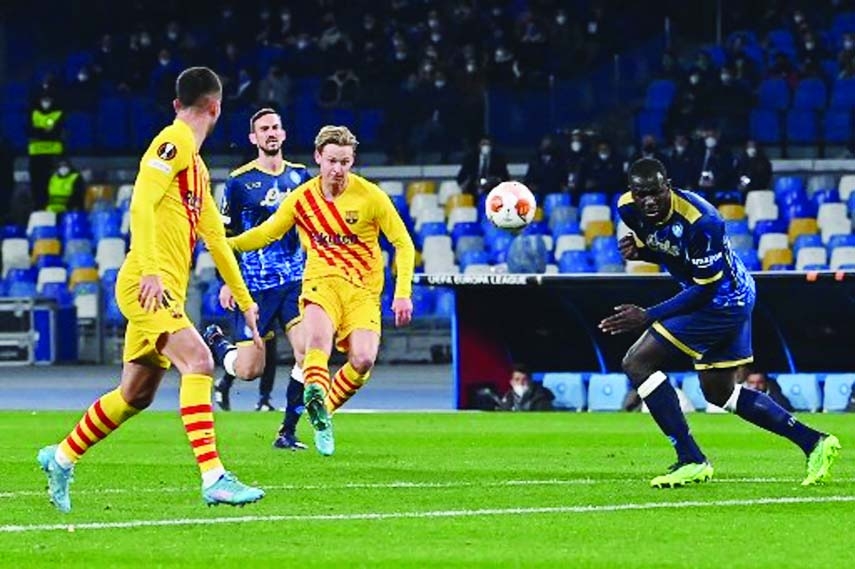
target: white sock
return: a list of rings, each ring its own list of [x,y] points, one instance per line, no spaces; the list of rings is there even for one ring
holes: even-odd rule
[[[299,364],[295,363],[292,368],[290,378],[300,383],[304,383],[303,372]]]
[[[64,453],[59,445],[58,445],[55,452],[55,459],[59,466],[66,470],[74,466],[74,462]]]
[[[238,350],[236,349],[231,349],[224,355],[223,360],[223,366],[226,372],[232,376],[236,376],[235,369],[235,363],[237,358]]]
[[[217,482],[225,473],[225,469],[222,467],[218,467],[202,473],[202,483],[203,489],[207,489]]]
[[[727,411],[735,413],[737,408],[737,404],[741,391],[742,387],[740,384],[736,384],[732,393],[728,399],[725,403],[723,407]]]
[[[667,376],[662,371],[656,371],[647,378],[637,389],[639,396],[644,399],[654,392],[660,385],[668,380]]]

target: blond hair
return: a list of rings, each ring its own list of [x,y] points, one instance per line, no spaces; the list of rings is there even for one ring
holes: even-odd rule
[[[315,150],[322,153],[324,147],[328,144],[333,144],[341,146],[348,146],[355,147],[359,144],[355,135],[345,126],[327,125],[321,128],[315,139]]]

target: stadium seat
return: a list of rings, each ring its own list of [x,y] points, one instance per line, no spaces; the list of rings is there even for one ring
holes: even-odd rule
[[[830,103],[830,108],[834,109],[851,110],[855,105],[855,79],[836,79],[832,88],[832,93]]]
[[[833,235],[827,242],[827,250],[830,252],[836,248],[843,247],[855,247],[855,235],[849,233],[845,234],[841,234]]]
[[[835,219],[827,220],[821,227],[821,234],[823,242],[824,243],[828,244],[833,237],[837,235],[847,235],[851,234],[851,226],[848,219],[841,219],[833,218]]]
[[[552,212],[548,219],[548,225],[554,231],[555,226],[562,223],[573,222],[578,225],[579,219],[578,209],[571,206],[556,206],[552,211]],[[579,229],[577,232],[581,232]]]
[[[421,317],[430,317],[434,315],[435,309],[435,291],[431,287],[420,285],[414,285],[412,291],[413,311],[414,315]]]
[[[455,294],[453,290],[448,288],[442,287],[437,290],[435,306],[435,316],[441,318],[451,318],[455,312]]]
[[[554,211],[558,206],[566,207],[570,207],[572,206],[570,193],[562,192],[560,193],[552,193],[546,195],[543,201],[543,206],[546,216],[551,219]]]
[[[780,249],[787,248],[789,245],[788,237],[785,233],[769,232],[761,235],[759,239],[757,247],[758,255],[761,259],[765,256],[766,252],[772,249]]]
[[[99,283],[99,277],[97,269],[94,267],[84,267],[74,268],[72,271],[68,281],[68,288],[71,290],[76,291],[77,286],[83,283]]]
[[[597,373],[591,375],[589,379],[588,400],[588,407],[590,411],[621,411],[623,408],[623,402],[629,390],[629,381],[624,374],[601,374]]]
[[[409,210],[411,217],[416,221],[422,213],[428,210],[437,210],[444,211],[439,207],[438,200],[438,195],[434,193],[424,193],[414,195],[409,205]]]
[[[554,407],[560,409],[567,409],[579,411],[585,409],[587,402],[587,393],[585,387],[583,375],[579,373],[563,373],[549,372],[543,374],[543,386],[548,389],[554,394],[555,398],[553,402]]]
[[[758,108],[767,110],[778,111],[787,109],[790,105],[790,89],[785,79],[772,78],[762,80],[758,88]]]
[[[94,184],[87,186],[85,193],[84,202],[86,211],[91,211],[96,207],[96,203],[101,202],[108,204],[111,208],[115,203],[115,186],[104,184]]]
[[[565,234],[558,237],[555,243],[554,254],[556,260],[559,260],[565,251],[578,250],[584,251],[586,247],[586,243],[584,237],[580,235],[575,235]]]
[[[463,253],[467,251],[484,251],[486,250],[484,237],[477,235],[465,235],[458,238],[455,247],[455,255],[458,260],[460,260]]]
[[[706,400],[702,390],[698,374],[696,373],[687,373],[682,376],[681,389],[692,405],[697,411],[703,411],[707,409],[709,404]]]
[[[800,81],[796,87],[793,99],[793,108],[803,110],[816,111],[826,108],[827,94],[825,82],[821,79],[817,78],[805,78]]]
[[[778,220],[779,216],[779,210],[777,204],[762,204],[762,205],[748,214],[748,228],[756,232],[756,226],[763,223],[765,221]]]
[[[396,180],[384,180],[379,182],[379,186],[387,195],[391,196],[404,195],[404,186],[402,181]]]
[[[31,299],[37,295],[37,290],[35,282],[18,280],[10,282],[7,295],[10,297],[23,298]]]
[[[217,270],[212,255],[206,250],[199,253],[196,259],[195,266],[193,270],[193,274],[196,279],[201,282],[211,282],[217,280]]]
[[[430,235],[425,238],[422,245],[422,254],[424,258],[426,258],[439,253],[452,252],[452,241],[450,236],[446,235]]]
[[[848,109],[844,110],[829,109],[824,113],[823,120],[823,138],[826,143],[841,144],[848,143],[853,137],[853,132],[852,111]]]
[[[817,221],[820,228],[822,228],[833,219],[844,220],[848,220],[847,211],[847,204],[837,202],[835,203],[824,203],[819,206],[817,216]]]
[[[817,111],[793,109],[788,112],[786,117],[787,131],[787,140],[792,143],[807,144],[812,144],[817,142],[819,138],[818,118]]]
[[[27,239],[17,238],[9,238],[2,241],[2,254],[3,270],[2,272],[4,279],[12,268],[21,268],[28,269],[31,265],[31,260],[29,252],[29,243]]]
[[[54,238],[55,239],[40,239],[34,242],[31,257],[33,263],[35,264],[42,255],[60,255],[61,251],[61,244],[59,240]]]
[[[444,210],[438,207],[418,212],[418,216],[413,216],[414,224],[414,228],[416,232],[419,232],[422,226],[427,223],[441,223],[444,227],[446,220],[446,216]]]
[[[589,205],[580,208],[581,213],[580,224],[581,229],[585,231],[587,227],[591,222],[598,221],[611,221],[611,209],[608,205],[596,204],[594,205]]]
[[[767,210],[775,205],[775,193],[770,190],[755,190],[747,193],[745,200],[745,206],[746,214],[749,216],[763,210]]]
[[[730,190],[719,190],[714,193],[711,201],[715,206],[728,205],[738,205],[742,208],[743,200],[743,194],[738,190],[732,189]]]
[[[841,201],[837,188],[833,187],[834,188],[817,189],[811,196],[811,201],[817,211],[822,204],[827,203],[837,203]]]
[[[85,213],[80,211],[68,211],[63,214],[60,221],[60,226],[59,235],[65,243],[73,239],[83,239],[91,237],[91,231],[89,221]]]
[[[445,214],[450,217],[451,212],[456,208],[461,207],[475,207],[475,198],[470,194],[457,193],[449,197],[443,206]]]
[[[433,235],[448,235],[445,223],[437,221],[435,222],[424,222],[417,230],[417,245],[421,246],[426,237]]]
[[[776,219],[763,219],[757,220],[753,230],[755,241],[759,243],[761,236],[766,233],[782,233],[786,235],[787,227],[783,220],[775,218]]]
[[[760,270],[761,264],[755,249],[751,248],[752,249],[740,250],[735,251],[745,266],[747,270],[752,271]]]
[[[585,192],[580,195],[578,207],[580,211],[585,209],[586,207],[596,205],[609,205],[608,195],[603,192]]]
[[[660,272],[660,267],[656,264],[643,261],[634,260],[626,261],[625,272],[632,274],[655,274]]]
[[[66,268],[61,267],[47,267],[39,270],[37,278],[37,292],[41,292],[46,283],[61,283],[66,286],[68,276]]]
[[[851,174],[841,176],[838,186],[839,195],[842,201],[847,202],[852,194],[855,193],[855,175]]]
[[[593,267],[587,252],[583,250],[566,250],[558,259],[558,265],[560,274],[581,273],[589,273],[593,271]]]
[[[661,110],[641,110],[636,113],[635,122],[636,133],[639,138],[644,135],[648,134],[653,135],[656,139],[661,140],[664,138],[663,126],[666,119],[666,112]]]
[[[98,297],[97,288],[93,290],[84,290],[84,287],[80,287],[80,292],[74,291],[74,306],[75,304],[78,319],[94,319],[99,315]]]
[[[131,184],[122,184],[118,189],[116,199],[116,207],[120,209],[125,209],[129,208],[134,186]],[[220,191],[219,197],[221,197],[224,190],[224,183],[217,183],[215,187],[214,195],[216,203],[220,205],[220,200],[217,195],[217,187]]]
[[[79,154],[91,152],[95,145],[94,127],[95,119],[92,113],[80,111],[71,111],[66,114],[65,126],[67,150],[75,154]]]
[[[2,236],[0,236],[2,239],[19,238],[26,238],[26,229],[22,226],[15,224],[7,224],[2,226]]]
[[[797,251],[795,268],[798,270],[807,270],[806,267],[813,265],[827,265],[827,253],[824,247],[809,247],[802,247]]]
[[[462,221],[457,223],[456,223],[450,233],[452,240],[455,245],[460,237],[474,235],[482,235],[479,223],[472,221]]]
[[[485,263],[472,263],[466,267],[463,271],[464,274],[490,274],[493,272],[492,268],[489,264]]]
[[[33,232],[34,228],[43,226],[52,227],[56,227],[57,221],[56,213],[47,211],[34,211],[30,214],[27,226],[27,235],[31,236]]]
[[[796,218],[790,220],[788,231],[788,236],[790,244],[793,244],[798,237],[802,235],[813,234],[818,234],[818,228],[816,220],[812,218]]]
[[[671,80],[663,79],[661,80],[655,80],[649,83],[646,91],[645,108],[649,110],[667,111],[670,106],[676,92],[676,84]]]
[[[782,248],[778,249],[770,249],[766,251],[762,258],[762,262],[763,270],[772,270],[772,266],[780,265],[789,266],[793,265],[793,254],[791,250],[787,248]]]
[[[762,144],[777,144],[781,142],[783,138],[779,111],[762,109],[753,109],[750,113],[750,128],[751,138]]]
[[[789,191],[804,192],[805,188],[805,184],[803,178],[799,176],[781,176],[776,178],[773,184],[773,189],[776,194]]]
[[[450,197],[463,193],[456,180],[444,180],[439,184],[438,195],[438,201],[441,206],[445,205]]]
[[[754,237],[750,234],[737,234],[729,236],[732,248],[736,251],[745,250],[754,250]]]
[[[465,206],[461,207],[457,207],[451,211],[448,217],[447,227],[449,232],[453,232],[455,225],[463,223],[471,223],[477,225],[478,217],[476,208],[471,206]]]
[[[823,247],[823,243],[820,235],[816,234],[805,234],[797,236],[793,244],[794,253],[797,254],[800,249],[804,247]]]
[[[586,243],[590,244],[597,236],[612,236],[614,233],[614,228],[613,223],[609,220],[597,220],[589,222],[585,231],[585,235]]]
[[[125,256],[125,241],[120,238],[103,238],[97,245],[95,258],[98,264],[99,272],[102,276],[109,269],[118,269],[124,260]]]
[[[69,269],[84,268],[93,268],[97,266],[94,256],[90,251],[80,251],[82,252],[67,253],[64,257],[64,262],[68,265]]]
[[[407,186],[406,197],[407,195],[407,204],[412,203],[413,197],[418,194],[425,193],[436,193],[437,190],[435,182],[427,180],[410,181]]]
[[[836,270],[840,269],[845,265],[851,265],[855,264],[855,247],[847,246],[837,247],[831,250],[829,265],[832,270]]]
[[[718,207],[718,210],[725,220],[740,220],[745,218],[745,209],[742,205],[732,204],[723,204]]]
[[[726,233],[731,237],[742,234],[751,235],[748,226],[747,219],[736,219],[732,220],[725,220]]]
[[[853,383],[855,383],[855,374],[827,374],[824,379],[823,402],[823,410],[826,412],[842,412],[846,410],[852,396]]]
[[[796,373],[794,374],[781,374],[777,376],[777,380],[782,390],[782,393],[787,397],[794,408],[799,411],[809,411],[814,412],[818,410],[822,407],[822,396],[818,379],[815,374],[803,373]]]

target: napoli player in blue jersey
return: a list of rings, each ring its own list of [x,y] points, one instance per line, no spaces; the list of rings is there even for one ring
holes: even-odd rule
[[[837,437],[813,429],[800,422],[765,394],[737,384],[744,365],[753,361],[751,337],[751,316],[755,301],[755,282],[731,248],[722,218],[714,207],[696,194],[672,188],[664,167],[658,160],[643,158],[633,163],[629,171],[629,190],[619,200],[619,215],[632,231],[619,242],[622,255],[629,260],[639,259],[663,265],[683,288],[679,293],[659,304],[646,308],[628,304],[615,307],[616,313],[604,319],[599,326],[606,333],[616,334],[646,328],[642,335],[628,351],[623,360],[623,369],[646,404],[654,420],[675,447],[678,461],[665,474],[651,479],[652,487],[676,487],[712,479],[713,468],[697,444],[680,409],[676,393],[662,369],[663,364],[675,354],[690,355],[699,374],[704,395],[707,400],[758,426],[788,439],[802,449],[807,458],[807,474],[801,485],[818,484],[828,477],[830,468],[840,449]]]
[[[307,448],[296,437],[295,431],[303,406],[302,373],[299,366],[303,356],[303,343],[300,337],[300,315],[298,303],[305,261],[305,255],[296,230],[291,230],[281,240],[261,249],[241,254],[240,267],[248,287],[259,306],[258,332],[266,338],[265,349],[260,349],[252,344],[241,314],[235,311],[235,345],[228,342],[217,325],[209,326],[205,333],[206,341],[228,374],[216,386],[217,402],[227,411],[229,407],[229,390],[235,376],[246,379],[261,377],[258,410],[274,410],[270,398],[275,376],[276,360],[275,329],[284,330],[293,348],[296,361],[287,390],[286,414],[273,446],[295,450]],[[262,223],[276,211],[280,203],[289,192],[311,178],[305,166],[284,161],[281,150],[285,135],[278,112],[269,108],[262,108],[251,117],[249,139],[258,149],[258,158],[232,172],[227,180],[221,210],[228,234],[240,234]],[[219,298],[224,307],[232,308],[234,303],[229,289],[224,284]]]

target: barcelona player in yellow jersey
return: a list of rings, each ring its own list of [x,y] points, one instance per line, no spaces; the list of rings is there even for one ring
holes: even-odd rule
[[[121,385],[95,401],[61,443],[43,448],[38,454],[38,461],[47,475],[50,499],[61,512],[70,511],[69,485],[75,464],[87,450],[150,405],[169,365],[174,364],[180,373],[180,416],[202,476],[202,496],[207,505],[225,504],[240,505],[262,499],[264,492],[243,484],[225,470],[217,452],[211,401],[213,363],[209,350],[184,311],[192,255],[198,235],[202,236],[221,274],[230,287],[258,347],[264,346],[257,330],[257,308],[246,287],[226,237],[211,191],[208,171],[198,152],[220,116],[222,87],[217,75],[206,67],[193,67],[181,72],[176,82],[175,121],[156,136],[141,160],[130,206],[131,247],[116,282],[116,299],[128,322],[125,336]]]
[[[345,403],[368,379],[378,352],[381,329],[380,297],[384,282],[384,264],[378,239],[381,230],[395,248],[396,284],[392,308],[397,326],[407,325],[412,317],[411,289],[414,266],[414,245],[402,220],[388,196],[376,185],[350,172],[354,161],[357,139],[348,128],[341,126],[324,126],[316,137],[314,157],[321,173],[293,190],[270,218],[260,225],[228,240],[238,252],[255,250],[275,242],[296,225],[307,254],[300,304],[306,349],[303,365],[306,412],[315,431],[315,446],[322,455],[331,455],[335,450],[331,414]],[[347,361],[331,380],[328,363],[334,340],[338,349],[347,353]]]

